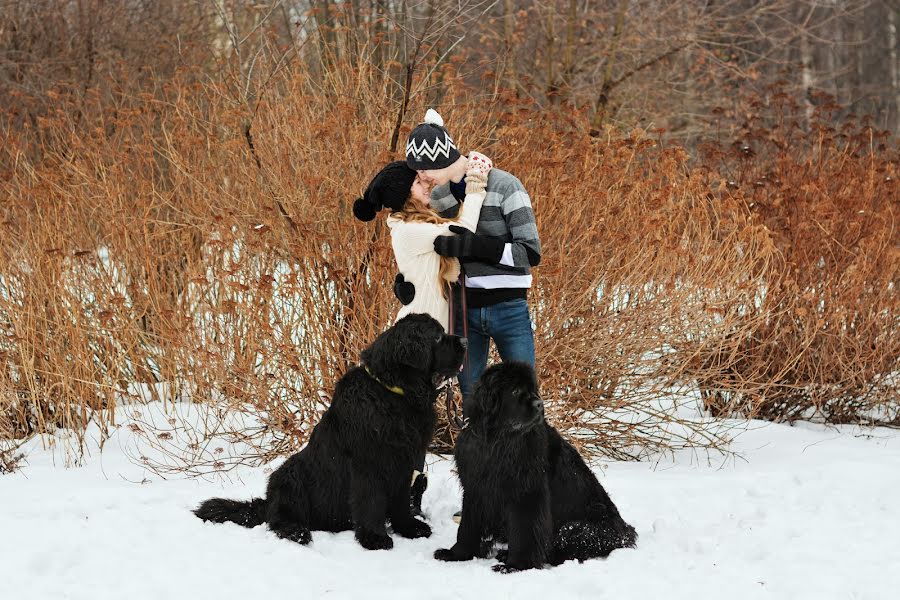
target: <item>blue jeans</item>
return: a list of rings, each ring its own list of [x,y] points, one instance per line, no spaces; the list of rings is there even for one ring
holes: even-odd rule
[[[519,298],[483,308],[467,308],[467,322],[468,354],[466,363],[459,377],[460,386],[463,397],[463,413],[467,412],[466,407],[473,387],[486,368],[490,342],[493,338],[502,361],[520,361],[535,365],[535,355],[532,325],[525,298]],[[462,323],[455,322],[455,335],[463,335]]]

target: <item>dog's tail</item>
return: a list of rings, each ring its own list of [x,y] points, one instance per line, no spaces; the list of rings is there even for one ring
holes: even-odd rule
[[[609,523],[585,521],[573,521],[564,524],[556,534],[549,562],[556,565],[569,560],[575,559],[580,562],[591,558],[606,557],[614,550],[620,548],[635,548],[638,536],[634,528],[620,519],[620,523]]]
[[[260,498],[256,498],[249,501],[240,501],[218,498],[213,498],[203,502],[193,513],[202,520],[218,523],[232,522],[245,527],[252,528],[265,523],[266,519],[267,500]]]

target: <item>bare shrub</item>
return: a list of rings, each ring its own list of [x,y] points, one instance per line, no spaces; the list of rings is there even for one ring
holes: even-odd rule
[[[161,82],[113,76],[114,85],[76,87],[73,83],[31,91],[0,120],[5,142],[0,151],[0,437],[13,440],[69,428],[76,461],[88,423],[98,423],[103,440],[116,425],[116,406],[149,397],[169,411],[164,418],[128,415],[147,452],[135,448],[134,457],[159,473],[225,471],[241,462],[262,462],[300,447],[326,405],[334,382],[357,360],[360,350],[391,322],[399,306],[390,289],[396,269],[383,221],[365,224],[353,220],[350,207],[379,165],[398,155],[391,142],[404,139],[435,85],[454,92],[439,107],[463,149],[478,149],[521,178],[532,197],[545,254],[531,293],[540,379],[550,418],[595,457],[639,458],[678,448],[722,449],[729,438],[728,424],[702,415],[795,418],[812,406],[837,421],[868,420],[874,410],[896,415],[897,313],[896,155],[871,128],[802,131],[787,120],[749,119],[737,147],[712,148],[699,163],[656,130],[590,136],[591,113],[577,110],[543,112],[535,102],[508,92],[487,93],[470,87],[460,62],[424,55],[419,78],[394,79],[400,55],[360,61],[374,51],[365,41],[358,55],[328,57],[315,70],[283,48],[284,41],[263,26],[251,28],[251,52],[216,55],[219,76],[199,61],[172,69]],[[443,415],[438,439],[446,451],[456,434]],[[174,405],[193,401],[195,414]]]
[[[900,424],[900,407],[897,403],[900,381],[900,300],[897,288],[900,275],[900,229],[898,225],[898,152],[888,146],[888,133],[874,130],[866,121],[844,120],[833,126],[833,111],[840,108],[822,96],[811,130],[803,131],[801,106],[774,87],[763,97],[751,98],[731,144],[707,145],[707,162],[725,174],[723,195],[740,202],[754,226],[762,230],[775,248],[770,272],[758,280],[759,297],[745,308],[745,318],[755,321],[744,333],[731,333],[699,351],[699,364],[720,373],[714,377],[699,376],[707,405],[715,415],[739,414],[766,419],[790,421],[813,417],[834,423]]]

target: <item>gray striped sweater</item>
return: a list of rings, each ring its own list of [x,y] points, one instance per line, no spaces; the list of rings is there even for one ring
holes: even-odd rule
[[[530,199],[520,180],[507,172],[494,168],[489,173],[485,200],[481,211],[476,233],[498,238],[505,242],[504,252],[500,262],[494,265],[478,261],[464,261],[463,266],[466,276],[467,298],[470,307],[487,306],[511,299],[525,296],[532,283],[531,268],[539,264],[541,257],[541,247]],[[444,217],[454,217],[460,207],[448,184],[436,188],[432,191],[431,206]]]

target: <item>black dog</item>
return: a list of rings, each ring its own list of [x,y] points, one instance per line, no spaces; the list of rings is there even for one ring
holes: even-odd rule
[[[534,370],[529,364],[512,362],[494,365],[482,375],[473,392],[468,424],[459,435],[454,452],[458,474],[463,490],[463,506],[456,544],[450,549],[436,550],[435,559],[446,561],[460,561],[489,555],[492,541],[505,538],[509,549],[498,556],[505,564],[494,565],[494,571],[508,572],[541,567],[546,563],[556,565],[570,559],[582,560],[606,556],[616,548],[634,547],[637,537],[635,530],[622,519],[615,505],[573,446],[544,420],[543,404],[539,394]]]
[[[307,446],[289,459],[270,476],[265,498],[244,502],[217,498],[205,501],[193,512],[204,521],[231,522],[252,528],[265,522],[278,536],[304,544],[311,540],[310,530],[339,531],[354,529],[356,539],[367,549],[390,549],[394,544],[385,527],[388,519],[395,533],[408,538],[428,537],[432,533],[428,525],[410,515],[410,476],[430,442],[437,419],[433,407],[441,381],[458,374],[465,353],[465,339],[445,334],[439,322],[426,315],[415,314],[405,317],[378,337],[361,355],[363,366],[352,368],[337,382],[332,402],[313,431]]]

